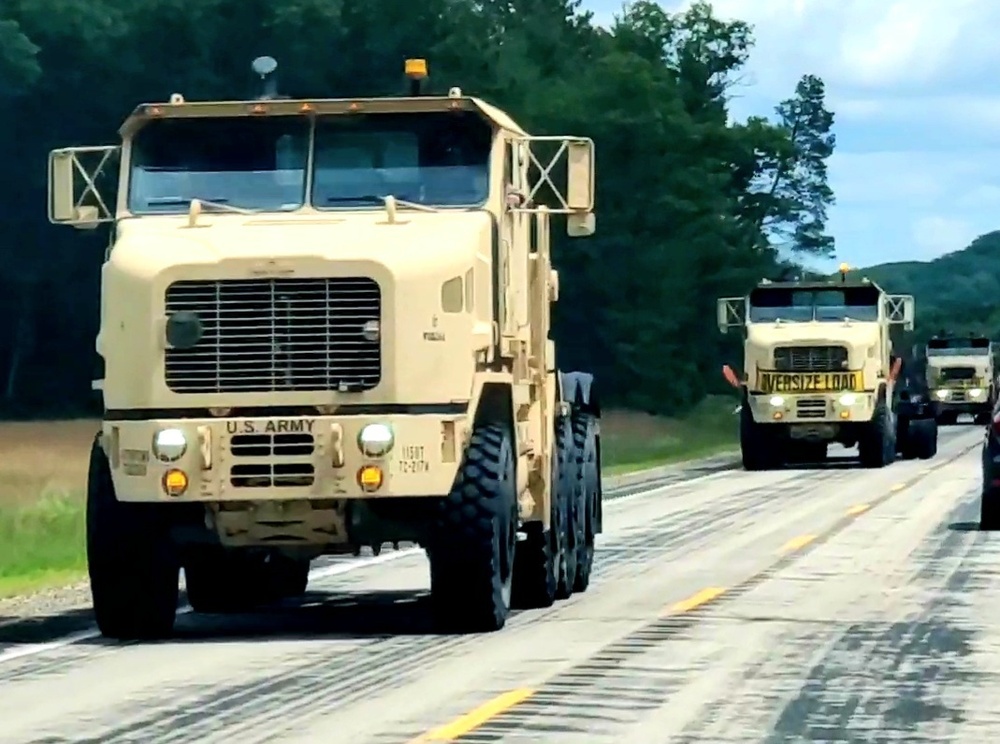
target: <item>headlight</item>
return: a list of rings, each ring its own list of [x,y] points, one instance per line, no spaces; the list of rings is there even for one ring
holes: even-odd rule
[[[389,426],[384,424],[368,424],[359,432],[358,441],[359,447],[364,455],[371,457],[381,457],[390,451],[394,442],[393,432]]]
[[[154,457],[163,462],[172,462],[181,458],[187,450],[187,440],[183,431],[176,428],[169,428],[158,431],[154,436],[152,446]]]
[[[785,401],[783,397],[778,395],[775,395],[770,398],[769,402],[772,407],[779,407],[783,406]]]
[[[936,390],[935,394],[937,398],[942,400],[948,397],[949,393],[947,390]]]
[[[839,399],[839,403],[844,406],[850,406],[854,405],[857,401],[857,395],[853,393],[846,393],[841,395]]]
[[[982,390],[978,388],[973,388],[969,390],[969,393],[971,397],[978,397],[982,394]]]

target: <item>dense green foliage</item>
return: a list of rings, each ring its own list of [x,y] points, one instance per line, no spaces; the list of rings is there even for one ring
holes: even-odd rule
[[[561,366],[591,368],[600,376],[606,399],[663,414],[685,410],[722,383],[718,364],[733,348],[715,329],[716,296],[744,293],[752,282],[777,270],[779,254],[831,256],[832,241],[825,231],[826,208],[834,201],[826,182],[826,161],[835,145],[821,79],[806,74],[772,118],[729,123],[726,96],[754,44],[748,24],[718,20],[706,3],[672,16],[650,1],[628,5],[610,30],[595,26],[574,0],[427,0],[416,5],[389,0],[287,0],[279,4],[254,0],[7,0],[0,8],[0,138],[6,177],[0,188],[0,307],[8,321],[0,327],[0,409],[9,415],[65,414],[95,404],[89,383],[97,366],[93,343],[98,317],[99,272],[108,232],[83,233],[46,224],[44,158],[53,146],[111,143],[120,120],[139,102],[163,100],[180,90],[189,100],[252,95],[249,62],[260,53],[277,57],[282,92],[302,97],[397,94],[403,91],[402,60],[411,55],[429,59],[432,88],[441,93],[453,84],[502,106],[533,133],[588,135],[596,141],[598,234],[590,239],[557,240],[553,250],[563,289],[556,317]]]
[[[913,341],[924,342],[930,336],[942,331],[964,335],[971,332],[1000,340],[1000,232],[991,232],[977,238],[966,248],[926,262],[914,261],[883,264],[864,269],[863,273],[892,293],[914,294],[916,308]]]

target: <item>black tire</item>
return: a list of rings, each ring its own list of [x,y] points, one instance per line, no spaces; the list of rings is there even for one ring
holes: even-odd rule
[[[557,485],[562,482],[562,454],[558,447],[554,446],[551,469],[552,495],[550,509],[550,528],[546,533],[541,522],[531,522],[524,525],[525,538],[517,542],[513,599],[514,606],[519,609],[535,609],[550,607],[560,595],[560,584],[565,582],[563,566],[566,548],[566,489]],[[559,432],[564,422],[561,418],[557,423],[555,435],[557,442],[561,436]]]
[[[916,457],[924,460],[933,458],[937,454],[938,442],[938,428],[936,420],[932,418],[909,420],[908,439],[910,446],[911,457]]]
[[[573,418],[574,449],[579,470],[580,486],[579,493],[585,518],[583,525],[583,539],[577,546],[577,567],[574,591],[580,593],[585,592],[589,586],[594,560],[596,536],[599,522],[599,502],[601,497],[598,466],[596,429],[594,417],[588,414],[578,414]]]
[[[989,492],[984,492],[981,497],[980,506],[980,531],[993,531],[1000,530],[1000,494]]]
[[[876,405],[872,419],[862,432],[858,442],[859,456],[863,468],[882,468],[892,463],[896,457],[896,449],[895,426],[892,420],[891,413],[884,400],[880,400]]]
[[[990,422],[991,418],[991,411],[982,411],[975,414],[974,417],[974,425],[979,425],[981,426],[986,425]]]
[[[574,449],[572,424],[568,415],[557,420],[554,445],[559,458],[558,480],[553,482],[556,488],[554,495],[560,502],[559,510],[563,519],[562,538],[558,575],[556,599],[566,599],[573,595],[578,567],[578,546],[584,539],[585,520],[582,501],[582,488],[580,482],[580,468]]]
[[[479,425],[473,432],[454,486],[448,497],[442,500],[439,517],[427,550],[431,567],[431,601],[437,625],[444,630],[463,632],[491,632],[503,628],[510,613],[518,518],[515,466],[511,436],[506,427],[495,424]]]
[[[908,417],[900,416],[897,412],[896,425],[896,442],[897,456],[904,460],[912,459],[915,455],[913,442],[911,436],[911,421]]]
[[[98,628],[103,636],[120,640],[148,640],[169,637],[173,632],[179,595],[179,563],[170,535],[170,525],[163,512],[169,505],[124,503],[117,499],[107,458],[101,446],[100,433],[92,445],[89,468],[86,516],[88,570],[94,612]]]
[[[754,421],[746,395],[744,397],[740,412],[740,443],[743,468],[748,471],[759,471],[775,469],[782,465],[781,456],[769,425],[758,423]]]
[[[307,559],[295,559],[279,554],[272,554],[268,563],[268,580],[273,589],[274,594],[279,598],[298,598],[305,594],[308,586],[311,561]]]

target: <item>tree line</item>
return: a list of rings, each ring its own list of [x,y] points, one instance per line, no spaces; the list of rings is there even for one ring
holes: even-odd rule
[[[455,84],[502,107],[531,133],[591,136],[596,143],[598,233],[587,239],[554,239],[553,253],[563,286],[554,319],[560,366],[594,370],[606,401],[662,414],[680,413],[723,385],[719,370],[722,359],[734,360],[736,339],[719,335],[715,326],[715,297],[744,293],[752,283],[806,257],[832,257],[834,242],[826,230],[826,211],[834,202],[825,166],[836,145],[822,79],[805,73],[772,116],[729,122],[730,100],[754,46],[753,29],[742,21],[720,19],[705,1],[673,14],[646,0],[626,4],[609,28],[600,27],[577,0],[430,0],[415,5],[389,0],[203,0],[195,4],[174,0],[9,0],[0,7],[0,128],[5,176],[0,182],[0,325],[0,416],[77,416],[100,410],[90,386],[97,364],[94,343],[99,314],[99,275],[109,234],[52,227],[46,220],[46,155],[55,146],[115,143],[117,126],[135,105],[182,92],[188,100],[248,97],[256,93],[248,63],[262,53],[278,58],[281,91],[297,98],[402,94],[401,65],[406,57],[426,57],[430,68],[429,90],[442,93]]]

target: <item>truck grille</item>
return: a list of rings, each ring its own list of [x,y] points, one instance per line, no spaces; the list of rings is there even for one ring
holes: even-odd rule
[[[792,346],[775,348],[775,369],[784,372],[812,372],[839,371],[847,369],[848,355],[847,348],[840,346]]]
[[[282,391],[328,391],[359,392],[376,387],[381,377],[381,340],[367,340],[362,332],[365,324],[381,321],[381,294],[379,285],[372,278],[353,278],[269,279],[174,282],[166,291],[166,316],[182,311],[196,312],[203,326],[203,336],[193,348],[166,350],[165,380],[169,389],[178,393],[244,393]]]
[[[314,467],[310,460],[315,448],[315,440],[313,434],[297,433],[277,433],[273,434],[258,434],[236,435],[232,437],[230,449],[233,458],[238,461],[230,468],[230,483],[237,488],[298,487],[311,486],[315,479]],[[244,458],[254,458],[254,462],[238,462]]]
[[[825,399],[821,398],[801,398],[796,401],[796,414],[799,419],[821,419],[826,417],[827,413],[827,403]]]

